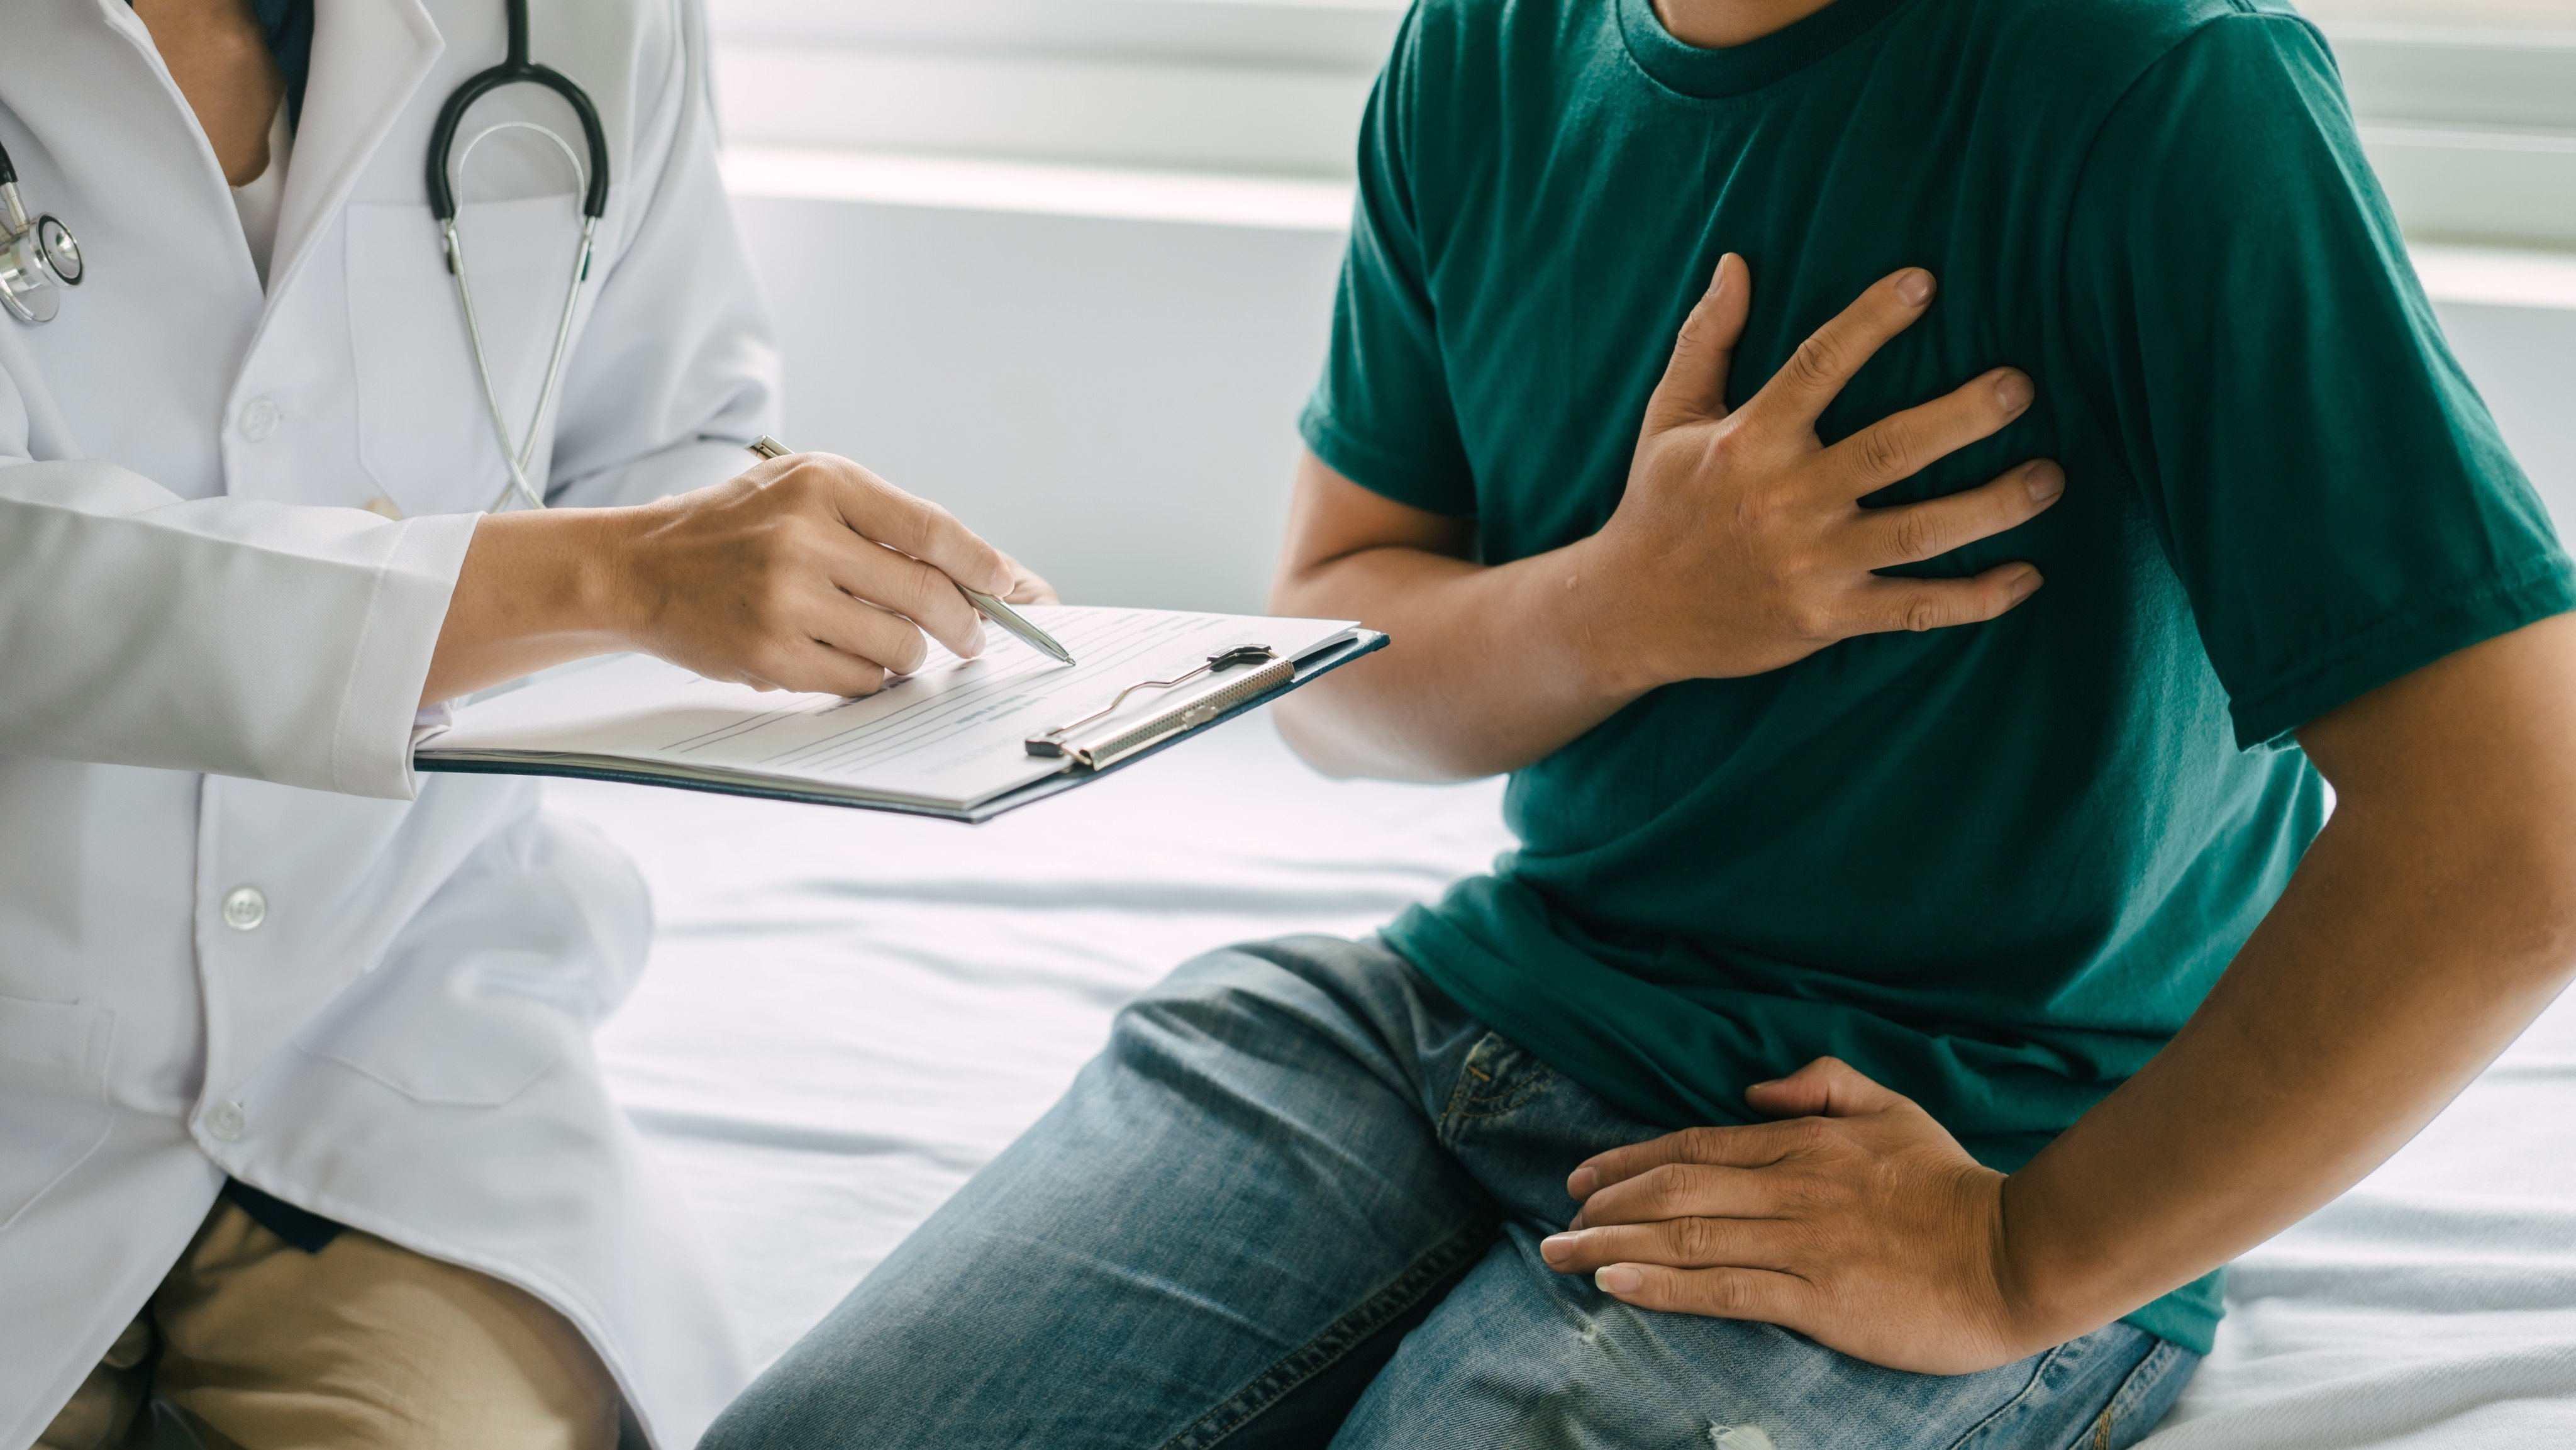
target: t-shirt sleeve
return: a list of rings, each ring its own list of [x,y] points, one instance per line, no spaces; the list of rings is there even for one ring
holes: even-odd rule
[[[2446,344],[2362,151],[2330,57],[2313,29],[2293,17],[2239,13],[2202,26],[2149,69],[2108,115],[2074,196],[2068,235],[2068,307],[2087,387],[2143,490],[2230,706],[2240,747],[2268,743],[2352,698],[2467,646],[2576,606],[2567,565],[2546,512]]]
[[[1318,458],[1351,480],[1400,503],[1435,513],[1464,516],[1476,512],[1473,479],[1458,429],[1428,283],[1424,243],[1413,183],[1414,120],[1422,78],[1421,6],[1406,21],[1368,102],[1359,143],[1357,196],[1323,374],[1300,419],[1300,433]]]

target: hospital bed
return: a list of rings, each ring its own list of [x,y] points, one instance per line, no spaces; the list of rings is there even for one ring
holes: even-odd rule
[[[652,884],[660,923],[650,972],[599,1040],[611,1083],[702,1221],[754,1363],[774,1359],[951,1192],[1048,1106],[1102,1040],[1116,1006],[1191,954],[1229,942],[1301,931],[1362,933],[1504,849],[1499,782],[1438,788],[1324,781],[1300,765],[1257,714],[1091,788],[978,828],[859,812],[578,782],[549,783],[553,808],[592,821],[633,855]],[[2499,1450],[2576,1446],[2576,1005],[2549,1013],[2419,1140],[2343,1199],[2239,1262],[2215,1353],[2150,1446],[2155,1450]]]

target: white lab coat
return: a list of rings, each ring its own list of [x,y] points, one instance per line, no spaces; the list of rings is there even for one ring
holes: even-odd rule
[[[650,924],[642,883],[612,848],[543,812],[527,781],[412,775],[407,752],[420,685],[475,518],[505,480],[424,196],[426,135],[448,91],[503,54],[502,0],[320,0],[311,70],[265,296],[213,154],[126,0],[10,0],[0,59],[0,129],[32,209],[59,214],[82,239],[89,275],[44,328],[0,317],[0,1450],[30,1445],[182,1252],[228,1174],[335,1220],[525,1287],[565,1314],[601,1353],[654,1444],[689,1446],[745,1374],[688,1220],[604,1090],[587,1037],[641,968]],[[630,502],[723,479],[747,463],[741,443],[773,423],[775,363],[762,302],[719,187],[697,0],[551,0],[534,8],[534,55],[587,87],[607,129],[614,183],[558,409],[536,470],[562,503]],[[513,132],[477,153],[461,222],[513,425],[534,401],[577,228],[564,163]],[[513,86],[476,115],[542,117],[580,145],[570,112],[535,88]],[[255,928],[227,926],[223,903],[247,886],[266,901]],[[407,522],[361,511],[390,498]]]

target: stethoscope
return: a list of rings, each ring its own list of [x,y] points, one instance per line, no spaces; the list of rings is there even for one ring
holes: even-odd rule
[[[427,181],[432,215],[441,228],[448,268],[453,278],[490,417],[510,478],[490,509],[506,509],[515,494],[532,507],[545,508],[543,495],[526,479],[544,421],[560,383],[581,286],[586,279],[609,188],[609,153],[603,129],[587,92],[559,72],[529,60],[527,0],[506,0],[507,50],[505,61],[469,78],[447,98],[433,130],[427,158]],[[531,130],[555,144],[585,188],[580,239],[571,267],[547,369],[524,439],[515,438],[504,416],[474,304],[463,244],[457,226],[453,176],[460,176],[475,147],[498,131]],[[589,162],[586,172],[567,141],[551,129],[532,121],[502,121],[477,133],[450,165],[454,136],[466,110],[485,95],[513,83],[535,83],[556,92],[573,109],[585,133]]]
[[[595,106],[581,87],[557,71],[529,60],[527,0],[505,0],[507,51],[504,61],[469,78],[448,96],[431,135],[426,169],[431,211],[442,233],[446,261],[459,299],[478,375],[510,480],[490,508],[508,507],[515,495],[533,507],[545,507],[542,493],[526,479],[543,423],[559,387],[582,284],[586,279],[609,188],[609,152]],[[533,131],[555,144],[584,188],[580,242],[572,263],[546,373],[524,438],[514,437],[504,415],[475,308],[464,248],[458,229],[454,181],[483,139],[513,129]],[[80,247],[72,232],[51,214],[28,219],[5,146],[0,146],[0,283],[0,306],[26,325],[49,323],[58,314],[62,288],[79,286],[85,273]],[[458,155],[453,140],[466,110],[498,88],[522,82],[543,85],[563,98],[579,118],[587,142],[588,167],[559,133],[534,121],[502,121],[474,135]]]
[[[50,322],[58,314],[62,288],[79,286],[85,273],[79,242],[64,224],[48,213],[30,221],[19,192],[15,170],[4,146],[0,146],[0,306],[21,322],[32,326]]]

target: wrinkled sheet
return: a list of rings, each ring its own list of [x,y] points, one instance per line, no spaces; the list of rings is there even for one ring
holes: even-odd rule
[[[633,855],[654,887],[659,925],[651,970],[598,1043],[614,1089],[664,1159],[707,1232],[753,1363],[770,1362],[978,1167],[1041,1113],[1104,1039],[1114,1007],[1195,953],[1232,942],[1306,931],[1359,935],[1505,850],[1497,781],[1442,788],[1323,780],[1293,759],[1257,714],[1102,782],[981,827],[637,787],[549,781],[551,804],[597,823]],[[2324,1450],[2576,1446],[2576,1010],[2562,1003],[2419,1140],[2367,1183],[2238,1265],[2217,1347],[2153,1450]]]

